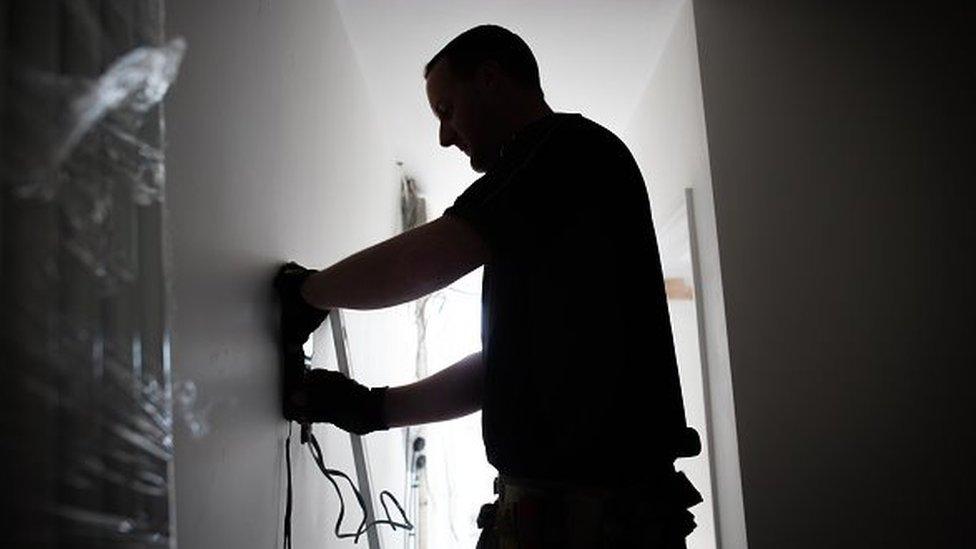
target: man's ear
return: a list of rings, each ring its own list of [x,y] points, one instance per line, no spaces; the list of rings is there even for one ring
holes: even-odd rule
[[[475,73],[475,78],[479,88],[484,91],[496,91],[500,84],[503,77],[503,71],[497,61],[489,59],[480,64]]]

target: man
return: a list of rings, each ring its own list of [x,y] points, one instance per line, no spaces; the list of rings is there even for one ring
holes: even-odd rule
[[[336,372],[312,370],[290,394],[285,413],[305,420],[329,422],[358,433],[455,418],[483,409],[483,434],[489,461],[500,472],[495,485],[498,500],[481,508],[479,547],[681,547],[695,524],[687,508],[701,501],[700,495],[672,465],[676,456],[697,454],[697,436],[686,427],[660,261],[644,182],[630,152],[614,134],[580,115],[554,112],[545,102],[536,61],[525,41],[501,27],[485,24],[460,34],[431,59],[424,71],[428,101],[439,122],[439,144],[460,149],[480,176],[438,219],[359,252],[320,272],[289,264],[282,268],[277,280],[296,319],[286,328],[298,344],[332,308],[374,309],[406,302],[441,288],[483,264],[482,350],[431,377],[403,387],[366,388]]]

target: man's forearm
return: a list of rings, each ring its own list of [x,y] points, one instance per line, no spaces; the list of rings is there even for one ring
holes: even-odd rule
[[[483,396],[485,371],[481,351],[464,358],[453,365],[429,377],[408,385],[389,388],[386,393],[385,410],[386,423],[390,427],[399,427],[447,420],[467,415],[481,409]]]
[[[321,309],[343,308],[352,309],[375,309],[393,306],[416,299],[444,287],[484,263],[485,248],[474,239],[470,228],[448,216],[442,217],[370,247],[308,277],[302,287],[301,293],[306,302]]]

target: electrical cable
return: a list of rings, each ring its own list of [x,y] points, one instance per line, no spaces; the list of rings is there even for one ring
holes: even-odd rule
[[[285,443],[285,450],[287,477],[287,494],[283,540],[283,545],[284,549],[291,549],[292,545],[291,540],[291,524],[292,502],[293,497],[292,490],[292,474],[291,467],[290,446],[292,426],[292,422],[288,421],[288,433]]]
[[[333,531],[338,538],[354,538],[354,543],[358,543],[360,536],[371,528],[388,523],[395,532],[398,526],[406,530],[412,530],[414,526],[407,517],[402,507],[393,495],[384,489],[380,494],[380,501],[386,515],[386,520],[377,520],[367,523],[368,516],[364,498],[348,475],[339,470],[326,468],[322,450],[313,432],[309,428],[308,435],[309,449],[312,457],[319,469],[334,487],[339,498],[340,506],[339,514]],[[342,477],[349,483],[363,513],[363,519],[356,531],[352,533],[341,533],[340,529],[345,513],[344,501],[338,483],[334,480],[334,476]],[[284,531],[284,549],[291,549],[292,474],[290,451],[291,430],[292,426],[289,421],[289,430],[285,445],[286,467],[288,476],[287,487],[287,496]],[[383,499],[384,494],[392,499],[404,520],[406,524],[393,521],[386,503]]]

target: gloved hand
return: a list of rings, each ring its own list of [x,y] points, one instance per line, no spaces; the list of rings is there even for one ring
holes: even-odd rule
[[[686,426],[679,434],[675,451],[675,458],[692,457],[699,455],[702,449],[702,445],[700,437],[698,433],[694,428]]]
[[[281,336],[286,347],[291,348],[300,347],[307,341],[309,336],[327,317],[329,310],[318,309],[305,301],[300,292],[302,286],[305,280],[318,271],[306,268],[294,262],[288,262],[280,267],[274,279],[273,284],[279,295],[282,309],[281,313]]]
[[[360,435],[379,430],[385,430],[389,428],[385,421],[384,412],[385,397],[388,387],[368,388],[349,378],[340,372],[323,369],[312,369],[306,373],[298,389],[292,392],[289,398],[291,407],[296,415],[294,419],[300,423],[321,422],[331,423],[346,431]]]

